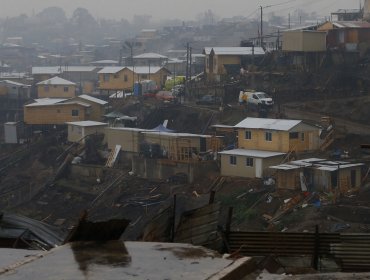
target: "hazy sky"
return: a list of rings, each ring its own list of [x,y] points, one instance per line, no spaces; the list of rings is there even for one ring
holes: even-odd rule
[[[94,17],[115,18],[115,19],[124,18],[131,20],[134,14],[148,14],[152,15],[154,19],[167,18],[193,19],[198,14],[206,10],[210,9],[217,15],[224,17],[230,17],[236,15],[242,15],[247,16],[254,12],[260,5],[264,6],[285,3],[285,4],[272,7],[265,9],[266,13],[274,11],[282,15],[286,15],[299,7],[308,11],[316,11],[321,15],[329,15],[330,12],[342,8],[358,8],[361,0],[0,0],[0,17],[13,16],[23,13],[29,14],[36,13],[47,7],[54,6],[62,7],[66,11],[69,16],[75,8],[82,7],[87,8]]]

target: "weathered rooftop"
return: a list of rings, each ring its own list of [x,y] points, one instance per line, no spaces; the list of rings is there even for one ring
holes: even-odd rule
[[[37,85],[69,85],[76,85],[75,83],[64,79],[59,77],[53,77],[53,78],[37,83]]]
[[[279,156],[285,155],[285,153],[273,152],[256,150],[238,149],[233,149],[235,150],[230,150],[219,152],[219,154],[229,155],[242,156],[246,156],[258,158],[265,158]]]
[[[257,129],[275,130],[282,131],[289,131],[302,122],[301,120],[294,120],[278,119],[256,118],[252,118],[248,117],[236,125],[235,124],[235,128]]]
[[[212,280],[219,279],[236,271],[245,276],[248,271],[247,264],[251,259],[243,258],[235,261],[222,258],[218,253],[204,248],[185,244],[149,243],[112,241],[107,243],[82,242],[70,243],[47,252],[28,252],[27,254],[23,251],[18,255],[12,254],[9,249],[0,249],[3,257],[11,253],[11,258],[1,258],[0,279],[53,279],[57,280],[66,279],[83,280],[88,279],[92,280],[97,279],[149,279],[154,280],[173,279]],[[229,277],[228,279],[238,279]]]

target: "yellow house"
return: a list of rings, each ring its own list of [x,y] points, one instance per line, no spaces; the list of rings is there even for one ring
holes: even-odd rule
[[[205,55],[205,72],[208,80],[215,80],[220,81],[222,76],[228,74],[227,68],[232,68],[239,72],[243,64],[243,59],[248,58],[252,59],[258,56],[262,56],[265,54],[264,50],[260,47],[214,47],[212,48],[208,47],[203,50],[203,54]]]
[[[300,120],[273,119],[255,118],[246,118],[235,126],[238,134],[238,147],[242,149],[260,150],[286,153],[291,151],[300,152],[314,151],[319,149],[321,144],[320,136],[321,130],[319,127],[307,124]]]
[[[108,102],[91,96],[89,95],[84,94],[76,97],[70,100],[82,102],[90,105],[91,107],[90,120],[98,121],[102,121],[106,112],[108,104]]]
[[[163,87],[167,78],[170,73],[167,69],[163,67],[153,66],[138,66],[136,67],[106,67],[98,72],[99,78],[99,89],[102,91],[123,91],[125,90],[132,91],[135,82],[139,82],[145,80],[150,80],[155,81],[158,86]]]
[[[24,123],[32,125],[63,125],[67,122],[71,122],[89,120],[91,112],[91,106],[85,103],[77,101],[71,101],[64,99],[52,99],[46,98],[44,99],[36,99],[34,103],[24,106]]]
[[[85,140],[86,136],[94,134],[104,134],[104,130],[109,125],[106,123],[91,121],[80,121],[78,122],[67,122],[68,128],[68,141],[71,142],[78,142],[85,143]]]
[[[70,81],[63,79],[59,77],[53,77],[53,78],[37,83],[37,90],[38,98],[71,98],[76,96],[76,84]]]

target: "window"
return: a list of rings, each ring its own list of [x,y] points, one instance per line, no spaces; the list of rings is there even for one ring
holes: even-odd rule
[[[299,133],[297,132],[293,132],[289,133],[289,138],[292,139],[298,139],[299,137]]]
[[[236,156],[230,156],[230,160],[229,158],[230,162],[230,165],[236,165],[237,164],[237,160]]]
[[[142,79],[147,79],[148,77],[148,75],[144,74],[142,75],[141,76]]]
[[[105,82],[109,81],[109,74],[103,74],[103,79]]]
[[[252,139],[252,135],[251,131],[245,131],[245,139],[247,140],[251,140]]]
[[[79,110],[73,109],[72,112],[72,116],[79,116]]]
[[[254,159],[252,158],[246,158],[246,166],[249,167],[253,167],[254,165]]]
[[[57,109],[57,113],[60,113],[61,112],[60,109]]]
[[[124,82],[127,82],[128,80],[128,75],[124,75]]]
[[[270,132],[265,132],[265,140],[271,142],[272,140],[272,133]]]
[[[57,85],[53,85],[53,88],[57,88]]]
[[[305,133],[301,133],[301,141],[304,142],[305,140]]]
[[[44,88],[45,92],[49,92],[49,86],[44,86]]]
[[[119,76],[118,74],[114,74],[114,78],[116,79],[120,77]]]
[[[69,87],[65,86],[64,88],[64,92],[68,92],[69,91]]]

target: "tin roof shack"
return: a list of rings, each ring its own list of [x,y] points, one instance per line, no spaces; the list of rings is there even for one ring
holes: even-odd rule
[[[70,100],[72,101],[76,101],[91,105],[91,107],[90,120],[101,121],[103,121],[105,117],[104,117],[107,110],[108,102],[91,96],[90,95],[82,94]]]
[[[142,145],[142,151],[140,151],[145,153],[145,144],[150,145],[157,145],[161,153],[161,157],[176,161],[188,162],[193,161],[198,161],[202,159],[202,155],[208,152],[217,152],[221,144],[221,138],[213,137],[209,135],[204,135],[184,133],[160,132],[142,132],[144,136],[144,145]]]
[[[265,51],[260,47],[208,47],[203,49],[203,53],[205,56],[205,73],[208,81],[219,81],[227,75],[239,75],[241,67],[247,67],[247,65],[252,64],[255,59],[263,57],[265,55]]]
[[[307,124],[300,120],[271,119],[257,118],[247,118],[234,126],[238,131],[238,147],[244,149],[268,151],[280,152],[285,153],[294,151],[295,152],[302,152],[318,150],[321,144],[320,135],[321,129],[318,127],[313,125]]]
[[[78,142],[85,143],[85,140],[86,136],[94,134],[104,134],[106,128],[108,124],[106,123],[91,121],[80,121],[78,122],[67,122],[68,128],[68,141],[71,142]]]
[[[65,125],[66,122],[82,121],[90,119],[91,111],[91,105],[81,102],[75,101],[71,101],[64,99],[53,99],[45,98],[43,99],[36,99],[35,102],[24,106],[24,123],[31,125]]]
[[[37,92],[38,98],[71,98],[76,96],[76,84],[70,81],[63,79],[59,77],[53,77],[53,78],[37,83]]]
[[[364,53],[370,46],[370,23],[362,21],[354,21],[348,22],[344,21],[339,22],[327,22],[321,25],[318,29],[318,31],[327,31],[327,48],[333,50],[340,50],[350,52],[357,52]]]
[[[2,80],[4,81],[0,81],[0,96],[6,96],[11,99],[24,100],[26,100],[30,98],[31,90],[31,86],[29,85],[9,80]]]
[[[339,189],[340,193],[345,193],[351,190],[361,188],[361,178],[363,163],[354,163],[338,161],[328,161],[320,159],[313,158],[294,161],[282,165],[272,166],[270,168],[275,170],[276,183],[278,188],[283,189],[302,189],[302,183],[310,190],[330,192]]]
[[[240,177],[251,178],[261,178],[269,173],[269,167],[272,165],[278,164],[282,162],[285,156],[285,153],[274,152],[253,150],[235,149],[236,150],[223,151],[219,153],[221,156],[221,175],[224,176]]]
[[[361,9],[339,9],[338,11],[331,13],[332,18],[336,20],[334,21],[354,21],[361,20],[362,18],[362,13]]]
[[[204,280],[228,279],[233,280],[241,279],[255,270],[255,264],[251,258],[245,257],[235,260],[226,259],[214,251],[209,250],[202,247],[175,243],[171,244],[167,243],[135,242],[110,241],[106,242],[77,242],[69,243],[47,252],[37,252],[34,256],[25,257],[24,250],[22,255],[16,255],[8,249],[1,250],[1,256],[8,256],[9,252],[12,260],[2,258],[3,262],[0,268],[3,273],[2,277],[11,280],[29,279],[31,274],[33,279],[53,279],[57,280],[68,279],[81,280],[88,279],[92,280],[103,279],[117,280],[126,279],[168,279],[177,280],[181,279]]]

